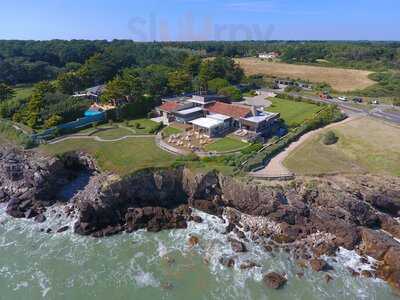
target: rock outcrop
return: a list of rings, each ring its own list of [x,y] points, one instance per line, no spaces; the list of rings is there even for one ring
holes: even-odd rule
[[[166,229],[186,228],[188,220],[193,220],[192,207],[227,219],[226,231],[233,250],[238,253],[247,251],[244,241],[249,237],[254,241],[261,244],[266,251],[272,251],[277,247],[291,253],[295,259],[308,260],[315,270],[325,270],[330,268],[319,259],[324,255],[334,256],[340,247],[357,251],[362,255],[369,255],[380,262],[376,274],[396,287],[400,287],[400,244],[395,238],[400,238],[400,223],[394,218],[399,217],[400,205],[400,178],[365,175],[328,176],[317,178],[301,178],[288,182],[272,183],[260,183],[235,179],[213,172],[197,174],[185,168],[170,169],[144,170],[123,178],[112,174],[99,173],[91,179],[84,190],[74,197],[74,205],[78,212],[79,217],[74,227],[75,233],[100,237],[125,231],[129,232],[143,228],[155,232]],[[97,169],[96,164],[85,154],[70,154],[61,159],[44,157],[34,153],[2,148],[0,152],[0,202],[7,202],[7,212],[14,217],[36,218],[38,222],[44,221],[42,214],[46,207],[57,201],[57,192],[73,175],[72,169]],[[236,263],[233,258],[225,257],[220,259],[223,265],[231,267]],[[200,223],[202,218],[196,218]]]

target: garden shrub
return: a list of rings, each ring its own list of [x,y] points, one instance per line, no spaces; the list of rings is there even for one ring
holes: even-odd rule
[[[325,133],[322,140],[325,145],[332,145],[336,143],[337,143],[338,139],[339,139],[333,131],[329,131]]]

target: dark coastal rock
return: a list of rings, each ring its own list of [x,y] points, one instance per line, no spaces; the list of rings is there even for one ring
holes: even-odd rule
[[[245,239],[246,237],[245,233],[239,230],[236,232],[236,236],[240,239]]]
[[[370,256],[378,260],[382,260],[390,248],[393,248],[391,252],[396,252],[400,254],[400,244],[391,237],[381,232],[366,228],[361,228],[362,244],[361,242],[360,248],[363,254]],[[395,261],[390,260],[391,263],[395,263]],[[389,255],[389,259],[393,256]],[[400,267],[398,264],[396,267]]]
[[[42,214],[37,215],[34,219],[34,221],[38,223],[42,223],[46,221],[46,217]]]
[[[197,223],[202,223],[203,221],[203,219],[199,216],[193,216],[193,221]]]
[[[182,228],[186,228],[187,226],[186,220],[184,216],[175,211],[172,211],[168,209],[159,207],[145,207],[143,208],[137,208],[130,210],[126,213],[125,218],[127,226],[127,231],[129,232],[143,228],[147,228],[147,230],[153,232],[157,232],[166,229]]]
[[[263,280],[265,284],[268,288],[275,289],[279,289],[283,287],[286,284],[287,280],[284,276],[275,272],[273,272],[266,274],[263,278]]]
[[[323,255],[332,256],[334,256],[336,253],[338,249],[337,245],[332,241],[324,241],[316,245],[311,249],[313,253],[316,257],[319,257]]]
[[[247,252],[247,249],[244,243],[236,240],[234,239],[230,239],[230,243],[233,251],[240,253],[241,252]]]
[[[47,207],[57,202],[60,189],[71,181],[82,169],[94,173],[86,187],[74,197],[74,206],[66,205],[65,214],[71,216],[76,212],[78,219],[73,228],[77,234],[101,237],[125,231],[130,232],[140,229],[156,232],[167,229],[186,228],[188,219],[200,223],[202,218],[191,216],[191,207],[221,217],[225,211],[227,223],[225,234],[234,233],[238,239],[246,240],[246,231],[253,241],[260,244],[269,252],[276,246],[264,245],[265,238],[271,238],[279,248],[298,259],[309,259],[311,253],[314,258],[310,263],[314,270],[325,270],[328,266],[317,258],[324,255],[333,256],[342,247],[373,257],[379,262],[376,272],[379,277],[391,282],[393,286],[397,286],[400,269],[400,244],[393,237],[400,238],[400,226],[395,218],[400,215],[400,178],[365,175],[335,175],[309,179],[299,178],[289,182],[263,184],[255,181],[247,181],[225,176],[215,171],[197,174],[186,168],[143,170],[122,178],[114,174],[99,173],[94,161],[84,153],[71,153],[61,159],[48,157],[31,151],[23,151],[0,146],[0,202],[7,202],[7,214],[17,218],[34,218],[39,222],[45,221],[43,215]],[[243,243],[236,240],[231,244],[234,251],[243,252],[246,248]],[[231,267],[235,264],[233,258],[222,258],[223,265]]]
[[[311,259],[310,261],[310,265],[312,269],[316,272],[327,271],[331,269],[332,269],[327,262],[321,259]]]
[[[25,218],[30,219],[36,217],[38,214],[36,210],[32,208],[28,209],[25,213],[24,212]]]
[[[260,265],[252,261],[246,261],[242,263],[241,263],[239,267],[240,269],[244,270],[253,268],[258,267],[260,267]]]
[[[8,202],[6,212],[13,217],[18,218],[33,218],[45,211],[46,207],[50,206],[58,200],[57,195],[64,186],[73,179],[76,174],[74,170],[69,169],[67,165],[60,158],[50,157],[38,152],[30,151],[25,151],[4,145],[0,145],[0,202]]]
[[[360,275],[361,274],[350,267],[347,267],[347,269],[353,278],[354,277],[359,277]]]
[[[227,234],[231,232],[236,228],[234,224],[233,223],[229,223],[227,227],[226,225],[225,232],[223,233]]]
[[[199,242],[199,238],[196,236],[191,235],[188,240],[188,243],[190,247],[192,247],[196,246]]]
[[[373,278],[375,277],[373,273],[374,272],[372,272],[368,270],[365,270],[361,271],[361,276],[368,278]]]
[[[209,214],[216,215],[220,215],[221,213],[221,211],[217,209],[219,208],[212,202],[207,200],[194,200],[190,202],[190,205],[193,207]]]
[[[57,233],[61,233],[67,231],[69,228],[69,226],[64,226],[60,228],[57,230]]]
[[[233,258],[229,257],[220,257],[219,262],[224,266],[228,268],[233,268],[235,264],[235,260]]]

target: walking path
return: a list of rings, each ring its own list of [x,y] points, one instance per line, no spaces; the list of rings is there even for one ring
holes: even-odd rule
[[[287,158],[289,154],[309,139],[315,136],[325,129],[333,128],[346,123],[351,122],[357,119],[361,118],[361,116],[347,118],[340,122],[334,123],[322,128],[309,132],[302,136],[301,136],[299,140],[290,144],[286,149],[276,156],[262,169],[258,171],[249,173],[249,175],[254,177],[261,178],[268,178],[272,179],[279,178],[292,178],[295,174],[287,169],[283,164],[283,161]]]
[[[75,135],[71,136],[70,136],[48,142],[49,145],[55,144],[69,140],[80,139],[90,139],[99,142],[116,142],[131,138],[154,138],[154,135],[129,135],[114,139],[104,139],[97,136],[80,136]]]

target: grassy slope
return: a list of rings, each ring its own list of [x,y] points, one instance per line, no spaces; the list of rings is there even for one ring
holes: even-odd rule
[[[240,149],[246,146],[247,144],[241,141],[229,137],[225,137],[225,138],[220,139],[213,143],[206,146],[204,150],[211,151],[224,152],[233,150]]]
[[[300,175],[308,175],[328,173],[350,173],[359,172],[382,173],[400,176],[400,127],[383,123],[370,118],[365,118],[338,126],[334,131],[339,137],[339,141],[336,145],[326,146],[321,142],[322,136],[321,134],[304,143],[292,152],[283,163],[289,169]]]
[[[312,117],[316,113],[321,110],[321,107],[310,103],[299,102],[283,99],[277,98],[273,98],[271,106],[267,108],[267,111],[274,112],[279,112],[281,115],[281,117],[289,127],[294,127],[300,124],[305,120]]]
[[[98,142],[87,140],[69,140],[57,144],[42,146],[42,150],[43,150],[51,154],[61,154],[68,151],[81,150],[86,151],[94,156],[104,170],[115,172],[122,175],[128,174],[136,170],[137,170],[149,167],[159,167],[168,166],[174,161],[174,157],[156,146],[153,138],[133,138],[117,142]]]

